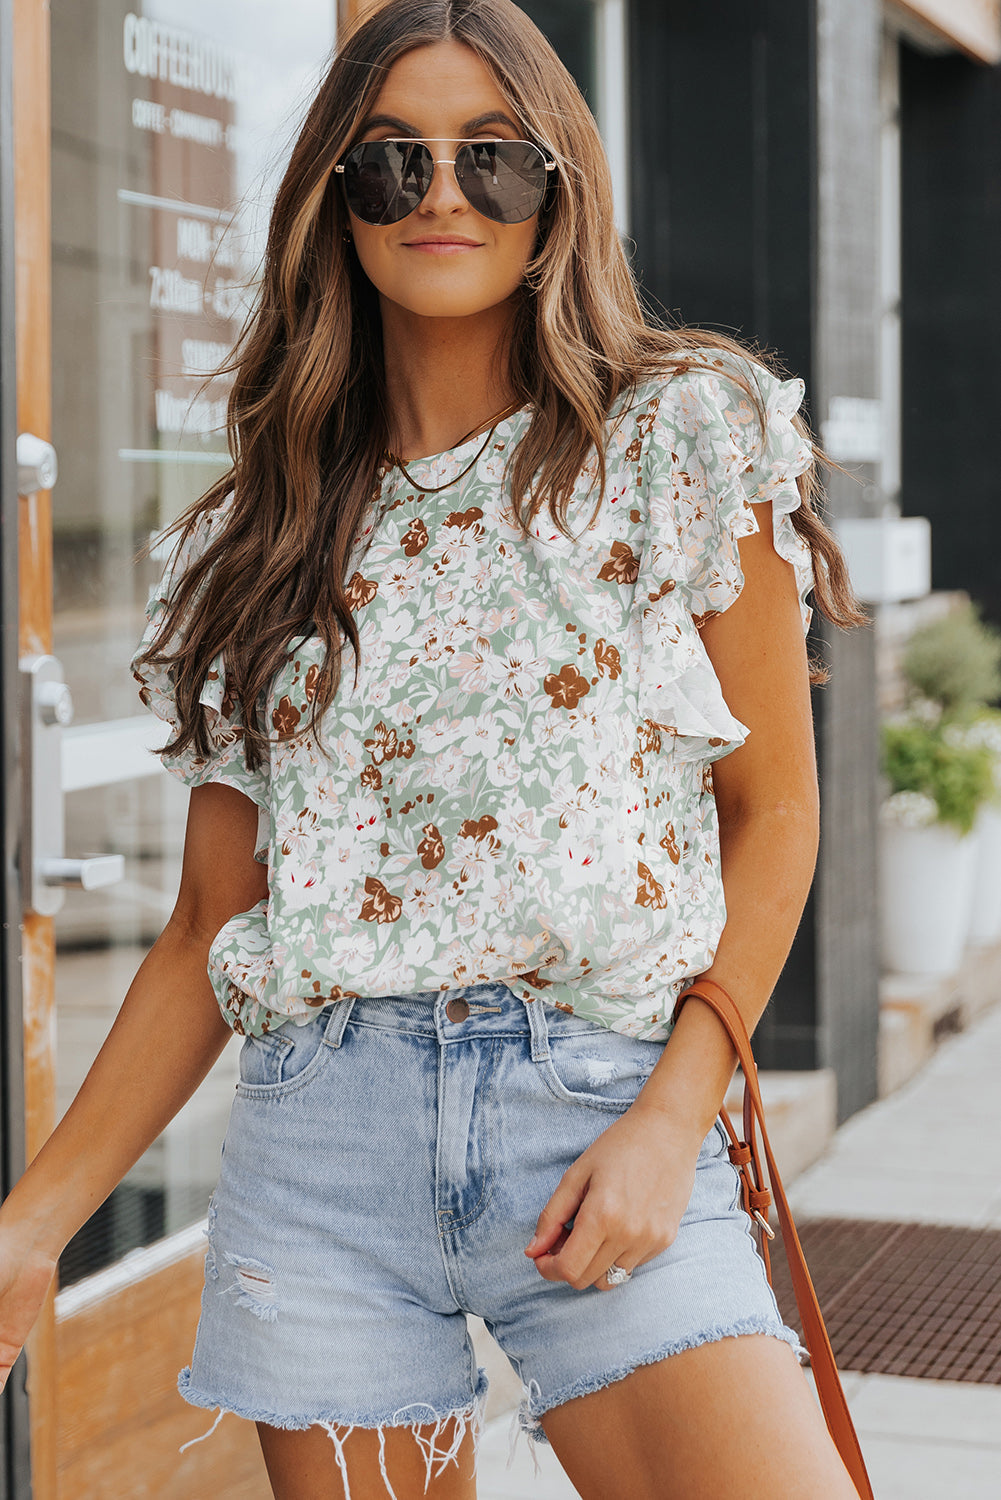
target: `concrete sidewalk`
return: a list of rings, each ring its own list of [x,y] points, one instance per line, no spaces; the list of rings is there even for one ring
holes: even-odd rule
[[[852,1117],[836,1133],[822,1158],[786,1185],[796,1220],[818,1217],[865,1218],[1001,1229],[1001,1155],[992,1128],[993,1104],[1001,1071],[1001,1004],[978,1016],[963,1033],[946,1038],[922,1069],[905,1084]],[[878,1500],[1001,1500],[1001,1386],[907,1378],[843,1371],[843,1384]],[[535,1475],[525,1436],[520,1436],[508,1468],[511,1411],[487,1421],[479,1478],[479,1500],[572,1500],[577,1495],[550,1448],[538,1448],[540,1475]]]

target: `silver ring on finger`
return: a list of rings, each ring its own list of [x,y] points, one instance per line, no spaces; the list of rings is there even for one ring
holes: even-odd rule
[[[606,1280],[610,1286],[617,1286],[625,1283],[631,1278],[632,1272],[628,1271],[614,1262],[605,1272]]]

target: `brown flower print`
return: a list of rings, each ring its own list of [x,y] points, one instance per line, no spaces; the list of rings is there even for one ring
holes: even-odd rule
[[[676,865],[680,862],[681,854],[676,839],[674,825],[669,823],[666,827],[665,835],[659,840],[659,845],[667,851],[671,860]]]
[[[359,781],[362,786],[378,791],[382,788],[383,782],[381,771],[376,765],[365,765],[360,774]]]
[[[611,680],[617,679],[621,673],[621,661],[618,649],[603,638],[599,638],[593,649],[595,661],[599,674],[603,676],[608,675]]]
[[[444,857],[445,851],[444,842],[439,830],[435,824],[430,822],[422,826],[424,837],[418,845],[417,850],[422,866],[428,870],[435,869]]]
[[[452,511],[446,518],[445,526],[456,527],[465,530],[482,520],[483,514],[482,508],[472,507],[463,512]]]
[[[659,754],[662,746],[660,727],[654,720],[643,720],[637,726],[637,734],[639,741],[639,753],[644,754]]]
[[[653,398],[648,404],[647,411],[637,418],[636,427],[641,437],[648,436],[653,427],[660,403],[659,398]]]
[[[575,708],[579,702],[590,690],[590,684],[572,663],[562,667],[558,674],[548,673],[543,680],[543,687],[546,693],[550,695],[553,707]]]
[[[461,837],[469,837],[479,841],[498,827],[498,821],[490,815],[486,815],[479,820],[467,819],[461,824],[459,832]]]
[[[395,757],[398,752],[398,744],[396,731],[381,721],[375,727],[373,737],[364,741],[365,748],[369,751],[373,764],[377,766]]]
[[[714,788],[712,768],[712,764],[705,764],[702,769],[701,789],[704,794],[714,795]]]
[[[637,861],[637,872],[639,880],[635,902],[638,906],[660,909],[666,908],[668,903],[665,888],[657,881],[648,867],[641,861]]]
[[[228,681],[225,686],[223,698],[220,707],[220,712],[223,718],[229,719],[238,701],[238,696],[232,682]],[[211,669],[207,675],[209,680],[217,679],[218,673]]]
[[[312,703],[316,695],[320,685],[322,673],[319,663],[312,663],[308,669],[303,684],[303,688],[307,703]]]
[[[533,988],[540,989],[551,987],[552,981],[545,978],[536,970],[525,972],[520,976],[521,980]]]
[[[359,915],[362,920],[375,921],[380,924],[395,922],[400,918],[403,903],[402,898],[392,895],[383,883],[374,876],[368,876],[365,880],[366,897],[363,901]]]
[[[635,583],[639,572],[639,560],[633,552],[629,545],[620,541],[613,541],[609,557],[602,566],[597,575],[599,579],[625,585]]]
[[[625,462],[630,463],[639,461],[642,453],[642,438],[636,437],[630,443],[625,451],[624,458]]]
[[[334,985],[324,994],[320,980],[313,980],[310,992],[306,993],[302,997],[308,1006],[320,1008],[333,1001],[338,1001],[345,998],[358,998],[357,992],[351,992],[338,985]]]
[[[674,590],[676,586],[676,581],[672,579],[667,579],[662,582],[659,588],[656,592],[649,592],[648,597],[651,602],[656,602],[661,598]]]
[[[288,695],[284,695],[272,713],[272,723],[280,734],[293,733],[300,722],[301,716],[300,712],[292,703]]]
[[[428,545],[429,537],[427,526],[421,518],[417,517],[411,523],[408,529],[404,534],[402,540],[404,554],[409,557],[416,557]]]
[[[349,609],[353,612],[370,603],[376,597],[378,590],[377,582],[366,580],[361,573],[356,571],[350,579],[346,589],[346,596]]]

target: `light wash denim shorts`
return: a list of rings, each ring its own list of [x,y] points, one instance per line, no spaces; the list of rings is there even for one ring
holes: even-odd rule
[[[386,1427],[435,1423],[433,1436],[418,1434],[428,1466],[453,1460],[468,1427],[479,1450],[488,1382],[467,1330],[466,1313],[481,1316],[521,1380],[522,1396],[511,1425],[512,1457],[519,1427],[534,1441],[548,1441],[537,1419],[551,1408],[623,1377],[637,1367],[707,1341],[747,1333],[769,1333],[791,1345],[803,1363],[808,1353],[780,1315],[726,1149],[729,1139],[718,1118],[702,1142],[691,1197],[674,1243],[610,1291],[545,1280],[524,1252],[540,1212],[568,1166],[632,1103],[666,1043],[633,1039],[537,1000],[523,1001],[501,982],[450,990],[342,1000],[324,1006],[304,1028],[288,1023],[269,1036],[242,1040],[238,1082],[208,1215],[205,1279],[192,1362],[178,1375],[178,1390],[193,1405],[221,1410],[207,1438],[226,1412],[292,1430],[320,1424],[331,1434],[347,1488],[342,1444],[352,1426],[378,1429],[382,1454]],[[448,1425],[451,1446],[435,1451],[435,1436]]]

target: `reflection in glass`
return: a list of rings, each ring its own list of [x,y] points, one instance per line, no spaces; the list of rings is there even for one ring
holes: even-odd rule
[[[132,720],[148,718],[128,669],[160,559],[134,564],[135,551],[230,466],[224,426],[229,381],[204,377],[227,356],[253,297],[271,202],[306,105],[327,65],[334,38],[335,0],[160,0],[123,4],[106,0],[51,0],[53,435],[61,470],[53,496],[54,653],[61,659],[75,704],[75,726],[98,726],[123,774],[112,784],[70,792],[66,799],[66,853],[121,852],[127,865],[124,882],[97,892],[70,891],[56,920],[57,1118],[62,1116],[96,1055],[140,963],[168,917],[176,894],[188,793],[144,752],[121,756]],[[237,1044],[231,1043],[194,1097],[72,1242],[60,1262],[61,1287],[203,1216],[213,1183],[237,1070]]]

